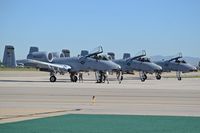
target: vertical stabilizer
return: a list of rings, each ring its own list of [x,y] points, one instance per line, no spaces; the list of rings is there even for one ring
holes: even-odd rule
[[[89,51],[87,50],[81,50],[81,56],[85,56],[89,54]]]
[[[7,67],[14,67],[12,68],[16,67],[15,53],[14,48],[14,47],[10,45],[6,45],[5,47],[3,61],[3,65]]]
[[[124,53],[123,55],[123,59],[126,59],[131,57],[131,54],[129,53]]]
[[[111,57],[112,60],[116,59],[115,58],[115,53],[111,52],[106,53]]]
[[[63,49],[62,52],[62,54],[63,52],[65,57],[70,57],[70,50],[66,49]]]
[[[39,48],[37,47],[30,47],[29,54],[30,54],[34,52],[39,52]]]

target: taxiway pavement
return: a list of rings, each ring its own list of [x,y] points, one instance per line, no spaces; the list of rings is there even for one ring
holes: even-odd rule
[[[49,74],[47,73],[31,71],[0,71],[0,123],[17,121],[22,120],[44,117],[70,113],[77,114],[119,114],[142,115],[159,115],[182,116],[200,116],[200,78],[184,78],[181,82],[174,78],[164,78],[159,81],[152,76],[144,82],[141,82],[136,75],[125,76],[125,80],[120,84],[116,81],[112,81],[116,78],[112,75],[110,84],[98,84],[94,82],[94,74],[90,72],[90,76],[84,73],[85,82],[81,83],[73,83],[69,81],[69,75],[58,76],[58,81],[54,83],[49,83]],[[91,99],[95,95],[95,101]]]

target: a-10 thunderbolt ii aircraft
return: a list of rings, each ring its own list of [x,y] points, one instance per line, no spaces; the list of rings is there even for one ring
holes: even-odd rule
[[[179,81],[182,79],[181,76],[181,72],[184,73],[190,72],[197,71],[197,68],[194,66],[193,66],[185,61],[183,60],[179,60],[182,58],[182,54],[180,53],[179,52],[178,56],[172,58],[168,60],[165,60],[154,62],[158,65],[162,67],[162,72],[167,72],[176,71],[176,76]]]
[[[99,71],[103,72],[112,71],[120,71],[121,69],[121,67],[117,64],[109,60],[104,60],[91,58],[103,52],[103,50],[101,46],[98,47],[98,48],[88,54],[84,56],[72,57],[68,57],[56,58],[52,59],[50,54],[45,55],[43,55],[47,53],[40,53],[40,55],[37,55],[39,54],[32,52],[33,56],[30,56],[25,65],[28,64],[30,65],[31,64],[38,68],[42,71],[50,72],[50,82],[55,82],[56,80],[56,73],[65,73],[69,72],[70,74],[70,78],[72,82],[76,82],[78,78],[77,77],[77,73],[83,71]],[[43,60],[46,58],[47,56],[48,60]],[[40,56],[41,56],[41,58],[39,58]],[[46,57],[44,58],[42,58],[42,57]],[[35,57],[34,55],[35,53]]]
[[[130,72],[136,70],[134,71],[139,71],[139,75],[142,82],[143,82],[147,79],[147,75],[145,74],[149,73],[151,74],[156,73],[156,76],[160,76],[159,74],[161,73],[162,69],[163,68],[158,65],[152,62],[146,58],[143,57],[146,56],[146,53],[143,49],[143,51],[136,55],[137,56],[131,57],[125,57],[127,58],[113,60],[114,63],[115,61],[115,63],[120,65],[122,70],[122,76],[124,72],[125,73]],[[123,76],[119,77],[122,79],[123,79]]]

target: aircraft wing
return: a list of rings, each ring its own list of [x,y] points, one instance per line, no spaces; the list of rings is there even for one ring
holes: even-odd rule
[[[41,65],[46,66],[50,69],[55,70],[68,71],[72,68],[68,65],[60,64],[58,64],[51,63],[39,61],[37,60],[27,59],[28,63],[31,63],[37,65]]]

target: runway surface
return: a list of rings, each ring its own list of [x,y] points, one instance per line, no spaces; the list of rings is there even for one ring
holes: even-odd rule
[[[141,82],[136,75],[125,76],[125,80],[119,85],[117,81],[113,81],[115,76],[110,77],[110,84],[96,84],[94,80],[94,74],[90,72],[90,75],[84,74],[85,81],[82,83],[71,83],[69,80],[69,75],[58,76],[58,82],[52,83],[49,82],[49,77],[48,73],[38,72],[15,72],[11,72],[0,71],[0,123],[10,122],[29,119],[51,116],[65,114],[112,114],[145,115],[155,115],[178,116],[200,116],[200,78],[184,78],[181,82],[174,78],[164,78],[158,82],[152,75],[146,82]],[[95,101],[91,99],[95,96]]]

